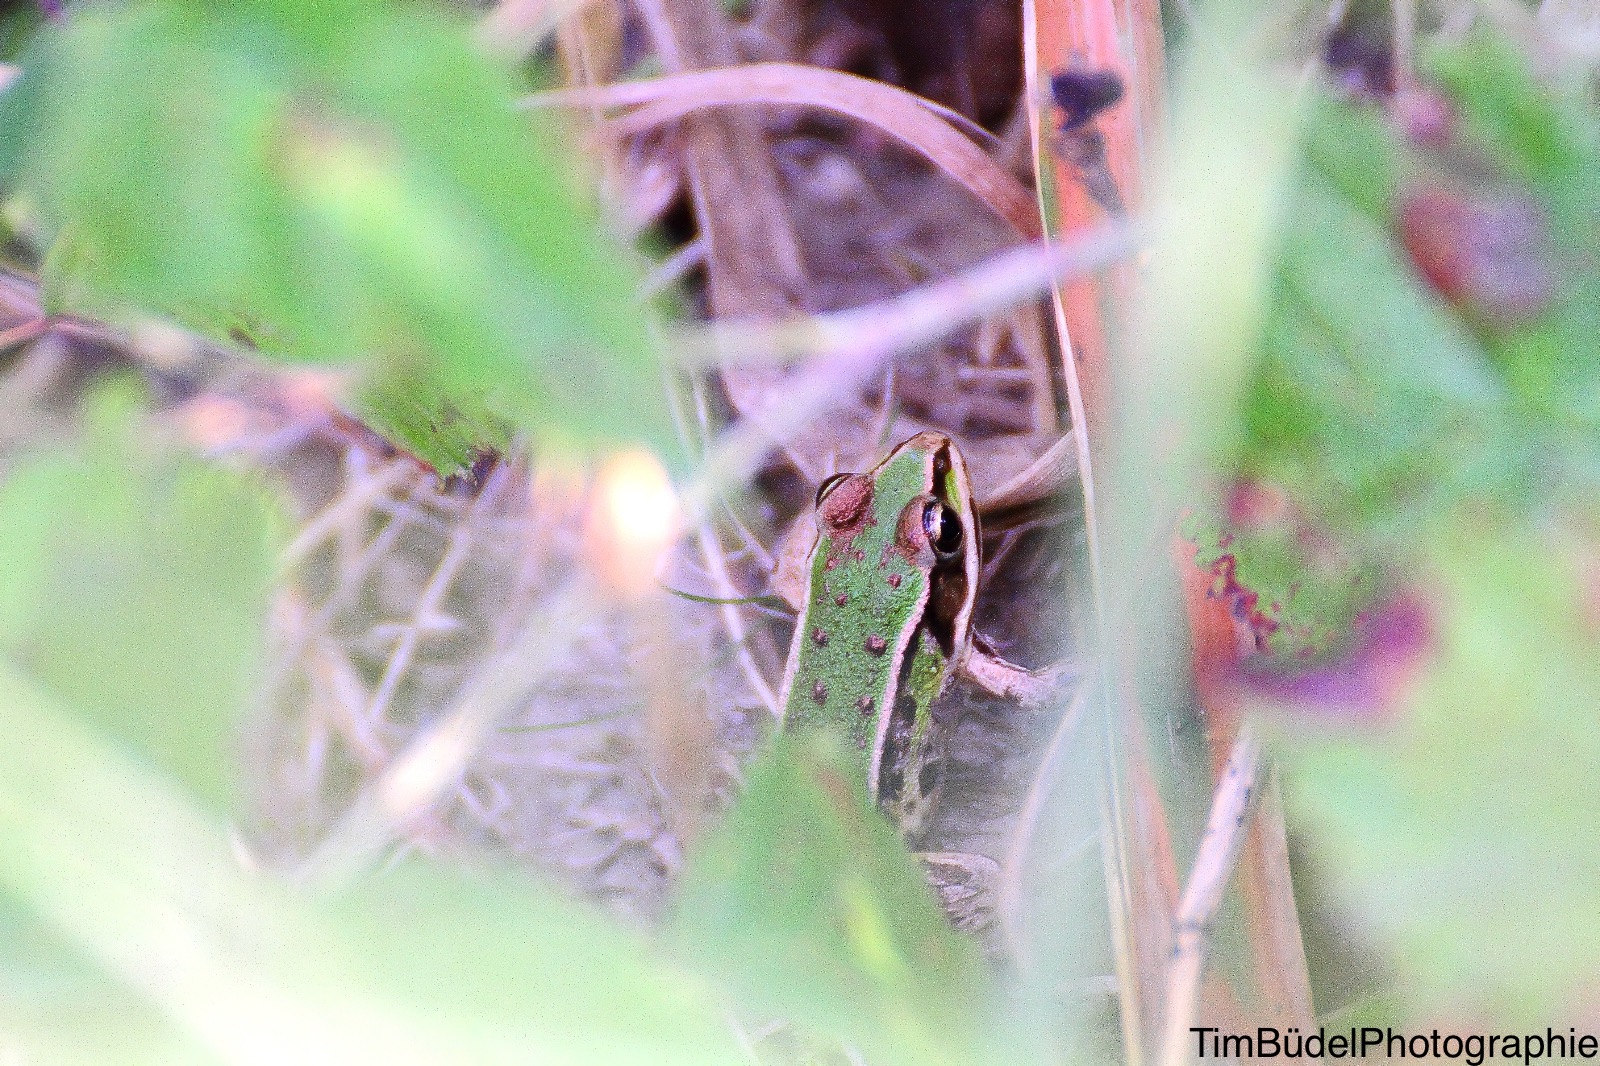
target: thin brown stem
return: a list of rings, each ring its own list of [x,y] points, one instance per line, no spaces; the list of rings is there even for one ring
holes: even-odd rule
[[[1159,1062],[1164,1066],[1181,1066],[1191,1058],[1188,1051],[1198,1008],[1209,928],[1219,908],[1247,833],[1260,770],[1260,744],[1248,725],[1240,731],[1225,772],[1214,794],[1210,813],[1190,876],[1174,918],[1174,949],[1167,971],[1164,1001],[1165,1017]]]

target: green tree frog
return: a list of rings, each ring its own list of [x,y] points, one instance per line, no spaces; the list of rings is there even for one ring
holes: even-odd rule
[[[955,672],[964,673],[992,692],[1035,704],[1054,685],[1054,677],[1031,674],[974,648],[971,625],[980,565],[978,521],[964,459],[950,437],[925,431],[903,442],[868,473],[837,474],[821,483],[816,497],[815,532],[804,573],[804,591],[779,698],[786,729],[825,728],[848,738],[864,753],[867,794],[911,840],[919,837],[938,799],[944,743],[931,709]]]

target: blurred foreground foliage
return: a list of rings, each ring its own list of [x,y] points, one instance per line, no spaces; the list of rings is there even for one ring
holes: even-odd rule
[[[1600,477],[1600,367],[1593,355],[1600,315],[1600,265],[1588,251],[1600,218],[1600,121],[1586,100],[1554,91],[1505,38],[1481,31],[1464,43],[1427,52],[1423,88],[1380,104],[1324,98],[1313,107],[1305,128],[1300,166],[1285,209],[1258,360],[1241,411],[1243,438],[1234,466],[1237,486],[1220,526],[1207,532],[1202,565],[1230,553],[1262,641],[1282,656],[1316,657],[1364,609],[1399,586],[1464,510],[1500,507],[1519,524],[1591,505]]]
[[[518,86],[511,74],[474,48],[466,27],[422,5],[359,0],[246,0],[226,4],[143,0],[74,6],[71,18],[49,26],[20,57],[22,77],[0,100],[0,178],[13,198],[12,215],[49,247],[44,280],[50,308],[119,321],[158,313],[223,343],[252,345],[279,359],[309,360],[357,372],[352,392],[359,415],[447,474],[470,463],[474,451],[502,445],[512,431],[575,448],[598,440],[643,442],[667,452],[671,441],[658,358],[624,250],[605,235],[575,173],[582,157],[563,138],[513,107]]]
[[[953,931],[896,832],[879,813],[858,801],[866,791],[855,759],[820,737],[782,737],[750,771],[741,800],[702,846],[682,889],[676,933],[683,946],[740,991],[749,1006],[843,1037],[874,1062],[915,1064],[1017,1062],[1018,1049],[1001,1044],[997,991],[973,941]]]
[[[807,1025],[811,1049],[825,1058],[844,1036],[886,1063],[991,1062],[990,999],[973,945],[951,932],[894,831],[858,799],[829,753],[781,747],[761,763],[729,821],[701,851],[668,943],[656,946],[518,873],[463,873],[408,863],[334,893],[296,892],[286,877],[241,867],[228,823],[235,738],[262,666],[266,594],[284,529],[267,488],[166,447],[128,390],[116,388],[93,400],[84,442],[20,458],[0,486],[0,725],[8,739],[0,757],[0,1049],[39,1062],[225,1061],[691,1063],[748,1062],[722,1012],[735,1003],[753,1027],[776,1015]]]
[[[1590,815],[1600,801],[1600,741],[1591,725],[1600,687],[1592,597],[1600,450],[1600,263],[1592,253],[1600,222],[1600,119],[1576,78],[1541,69],[1507,36],[1481,29],[1460,42],[1423,51],[1420,87],[1378,101],[1324,97],[1311,108],[1285,207],[1256,362],[1244,390],[1230,496],[1216,526],[1197,525],[1201,559],[1264,650],[1243,665],[1245,701],[1267,713],[1284,755],[1291,803],[1315,869],[1334,886],[1342,913],[1394,971],[1393,997],[1408,1008],[1545,1022],[1572,1008],[1600,950],[1600,847]]]
[[[283,528],[270,492],[248,480],[168,450],[119,389],[94,402],[84,444],[23,458],[0,485],[0,723],[8,739],[0,761],[0,1048],[35,1062],[303,1061],[378,1062],[521,1061],[542,1056],[592,1063],[739,1061],[706,985],[653,953],[638,939],[519,877],[401,868],[331,899],[292,893],[282,879],[242,869],[230,840],[228,786],[238,762],[234,742],[262,665],[266,594]]]
[[[335,892],[295,891],[288,876],[242,866],[229,829],[238,736],[262,677],[267,603],[286,524],[268,487],[193,458],[146,414],[138,391],[117,387],[89,403],[80,440],[41,443],[0,470],[0,828],[0,1053],[41,1062],[749,1062],[726,1011],[764,1026],[763,1009],[802,1022],[823,1059],[847,1036],[886,1062],[984,1061],[989,1033],[972,946],[952,935],[902,845],[874,811],[821,804],[780,751],[707,854],[707,869],[668,944],[652,944],[519,873],[473,875],[403,865]],[[152,315],[272,358],[352,370],[358,413],[445,473],[516,434],[576,448],[629,439],[669,450],[661,366],[624,252],[605,236],[574,175],[579,153],[514,110],[515,80],[474,49],[466,28],[419,4],[253,0],[224,5],[151,0],[77,6],[22,51],[22,78],[0,98],[0,171],[13,221],[45,246],[46,308],[134,324]],[[755,863],[775,825],[808,851],[786,879]],[[852,909],[816,909],[817,872],[844,873]],[[807,973],[789,968],[796,923],[816,936]]]

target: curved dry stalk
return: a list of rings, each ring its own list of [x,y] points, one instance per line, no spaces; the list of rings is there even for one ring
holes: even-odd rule
[[[718,604],[718,610],[731,644],[735,648],[741,670],[752,691],[775,720],[780,713],[776,695],[755,664],[748,647],[749,635],[742,616],[736,605],[730,602]],[[728,601],[743,595],[735,587],[728,572],[720,540],[708,523],[701,523],[694,531],[709,575],[719,597]]]
[[[1248,725],[1240,730],[1217,790],[1188,882],[1174,918],[1174,946],[1165,981],[1165,1016],[1160,1059],[1161,1066],[1180,1066],[1191,1059],[1187,1050],[1196,1016],[1208,929],[1219,907],[1246,835],[1260,770],[1260,744]]]
[[[1036,504],[1064,492],[1082,474],[1076,439],[1070,434],[1061,438],[1025,468],[977,503],[984,522],[984,532],[1012,527]]]
[[[617,134],[637,133],[707,108],[760,104],[818,108],[851,117],[875,126],[930,161],[992,209],[1027,240],[1042,234],[1037,201],[1021,182],[951,123],[960,120],[952,112],[901,88],[838,71],[789,63],[759,63],[707,70],[589,89],[538,94],[524,99],[526,106],[570,105],[639,108],[634,113],[613,123]]]

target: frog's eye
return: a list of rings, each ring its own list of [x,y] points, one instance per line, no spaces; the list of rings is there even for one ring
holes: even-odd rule
[[[848,473],[835,473],[822,481],[818,488],[815,498],[815,506],[820,507],[825,497],[844,480],[852,475]]]
[[[937,500],[929,500],[924,507],[922,519],[924,533],[936,557],[942,560],[949,559],[958,553],[962,548],[963,531],[959,514],[947,504]]]

